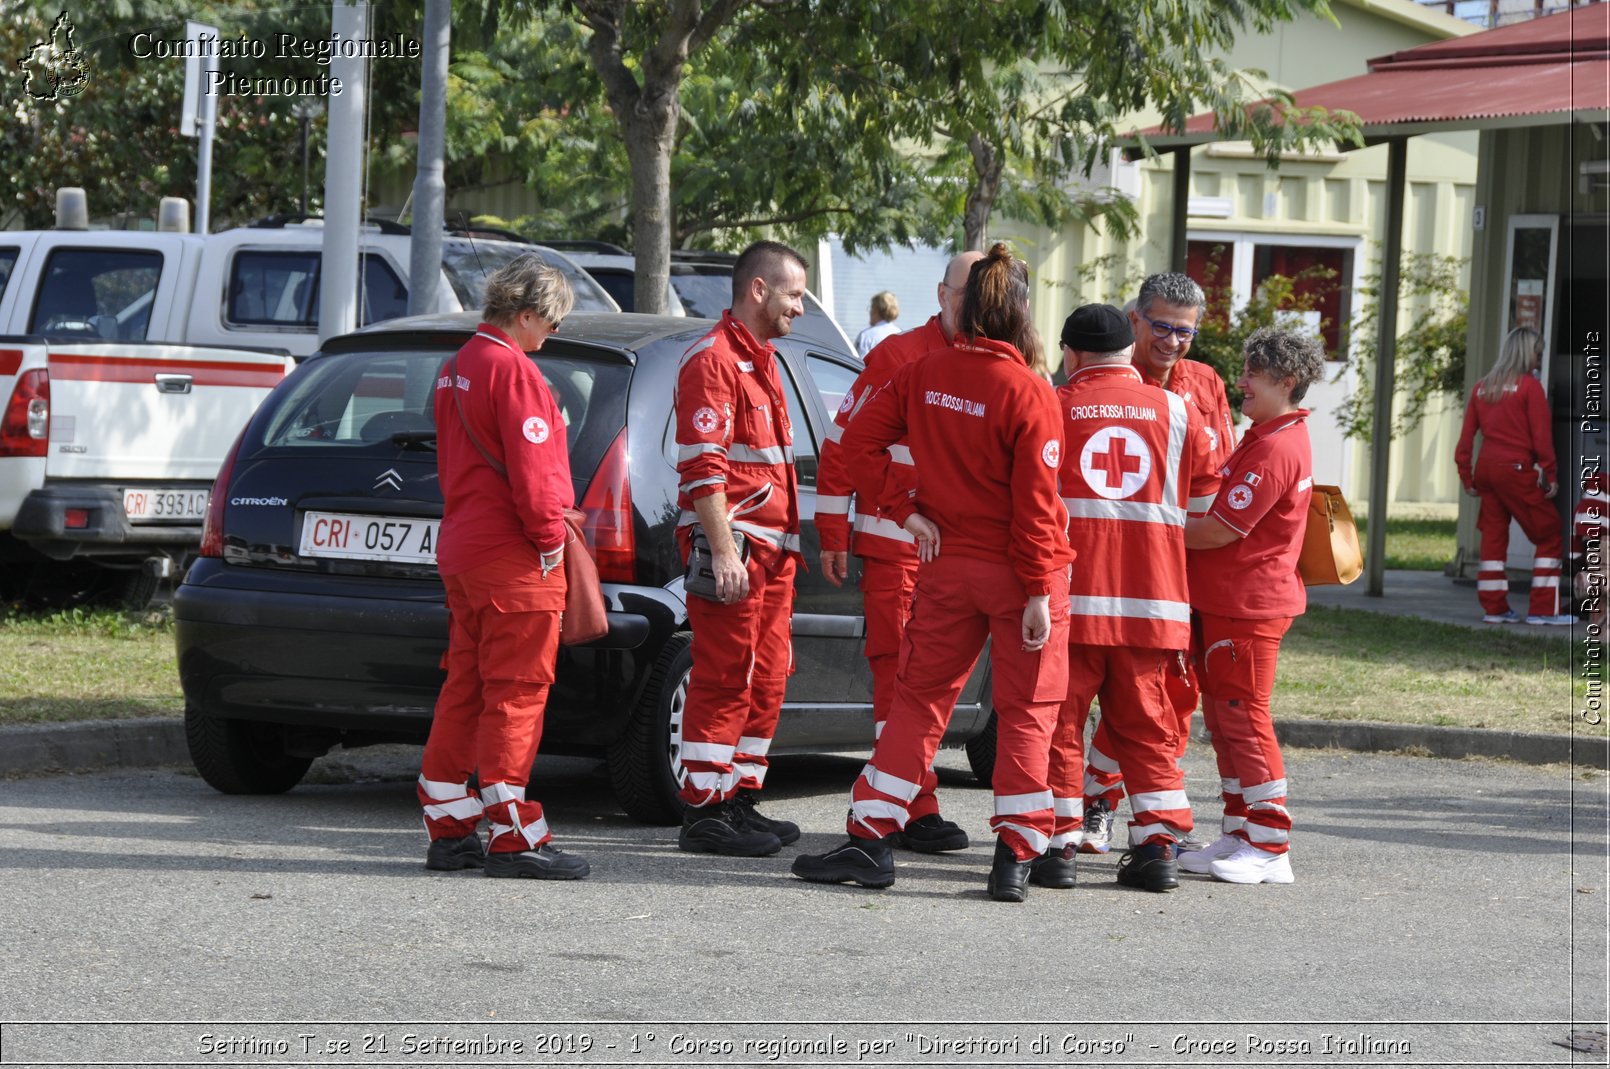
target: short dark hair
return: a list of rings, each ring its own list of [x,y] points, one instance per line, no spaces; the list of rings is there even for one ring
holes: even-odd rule
[[[783,264],[791,261],[803,271],[808,271],[809,264],[798,252],[783,243],[767,240],[753,243],[740,253],[734,265],[732,279],[732,299],[734,306],[753,279],[759,278],[770,284]]]

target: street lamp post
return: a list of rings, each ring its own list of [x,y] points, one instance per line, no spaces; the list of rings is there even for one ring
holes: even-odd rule
[[[300,213],[305,217],[308,212],[308,197],[310,162],[310,127],[312,120],[323,112],[323,105],[317,98],[305,97],[297,101],[292,110],[293,115],[300,121],[300,143],[302,159],[302,183],[300,199]]]

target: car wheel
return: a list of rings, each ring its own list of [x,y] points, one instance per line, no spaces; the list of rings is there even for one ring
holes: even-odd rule
[[[997,720],[993,711],[983,730],[976,736],[966,742],[965,747],[966,754],[970,767],[981,786],[991,787],[996,756],[997,736]]]
[[[281,794],[299,783],[311,765],[312,758],[292,756],[285,751],[283,730],[276,725],[213,717],[186,702],[185,723],[187,744],[195,768],[209,785],[226,794]]]
[[[112,567],[89,560],[57,561],[40,559],[5,563],[5,577],[0,582],[0,601],[18,606],[28,611],[58,611],[76,608],[102,608],[136,611],[148,606],[159,589],[160,580],[155,574],[141,567]]]
[[[612,785],[618,801],[628,815],[647,824],[672,825],[681,823],[684,805],[678,797],[683,773],[680,760],[683,719],[692,664],[692,634],[678,631],[666,644],[621,738],[609,747],[607,757]]]

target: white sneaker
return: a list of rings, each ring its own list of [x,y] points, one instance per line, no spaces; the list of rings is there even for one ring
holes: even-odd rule
[[[1247,884],[1271,883],[1288,884],[1294,882],[1289,856],[1289,852],[1271,853],[1248,843],[1242,843],[1235,853],[1212,862],[1208,870],[1214,878],[1228,882]]]
[[[1211,862],[1233,855],[1245,842],[1238,837],[1226,834],[1199,850],[1179,853],[1177,857],[1177,867],[1185,871],[1202,874],[1209,873]]]
[[[1549,626],[1568,626],[1576,623],[1576,618],[1568,613],[1558,615],[1531,615],[1526,618],[1526,623],[1530,625]]]

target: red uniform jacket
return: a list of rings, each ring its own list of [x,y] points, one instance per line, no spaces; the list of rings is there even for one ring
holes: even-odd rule
[[[1053,574],[1074,559],[1066,537],[1067,515],[1058,495],[1056,475],[1061,458],[1060,422],[1054,390],[1026,366],[1017,350],[1006,342],[960,337],[955,345],[908,364],[861,409],[841,440],[858,499],[871,502],[898,524],[918,510],[940,527],[942,553],[1011,563],[1027,595],[1048,595]],[[876,461],[889,445],[908,440],[919,477],[917,488],[900,496],[877,477]]]
[[[839,443],[844,430],[864,403],[905,365],[931,352],[948,348],[937,314],[920,327],[885,339],[867,354],[864,370],[846,394],[823,445],[817,479],[816,522],[822,551],[848,551],[852,546],[848,513],[854,486]],[[857,502],[853,541],[853,552],[862,557],[896,561],[916,560],[914,538],[887,515],[877,512],[875,504]],[[885,496],[896,499],[907,496],[917,481],[908,443],[903,440],[893,444],[873,461],[878,471],[868,476],[869,481],[880,478],[887,484]]]
[[[1243,537],[1220,548],[1190,551],[1191,605],[1200,612],[1229,617],[1268,619],[1299,616],[1306,609],[1306,589],[1297,571],[1312,490],[1311,444],[1306,426],[1307,409],[1251,426],[1224,468],[1220,489],[1209,514]]]
[[[1487,402],[1480,397],[1481,382],[1474,388],[1468,403],[1455,457],[1461,481],[1467,489],[1473,488],[1472,458],[1475,434],[1479,429],[1483,435],[1482,456],[1487,459],[1528,465],[1541,464],[1545,483],[1557,483],[1558,475],[1547,403],[1542,386],[1528,373],[1506,388],[1498,402]]]
[[[1215,470],[1223,466],[1235,449],[1236,441],[1232,416],[1223,380],[1209,364],[1182,358],[1173,367],[1166,385],[1147,377],[1149,382],[1179,396],[1195,408],[1200,416],[1211,446],[1211,466]],[[1191,512],[1198,514],[1205,513],[1212,502],[1208,499],[1192,503]]]
[[[561,513],[574,504],[565,422],[536,364],[503,331],[484,323],[456,355],[456,383],[452,382],[445,363],[435,389],[434,416],[438,433],[437,465],[445,509],[437,544],[437,567],[443,575],[458,574],[499,557],[525,542],[545,553],[561,548],[567,539]],[[498,473],[472,442],[459,415],[455,392],[477,441],[505,469],[508,475]]]
[[[730,526],[746,535],[757,561],[774,571],[786,554],[799,554],[799,516],[791,428],[773,347],[760,342],[727,311],[719,323],[684,355],[676,389],[676,439],[678,446],[679,499],[678,540],[684,561],[688,555],[693,526],[699,522],[693,502],[717,492],[726,493]]]
[[[1057,392],[1063,420],[1062,492],[1069,515],[1069,541],[1080,549],[1070,581],[1070,633],[1084,644],[1184,650],[1190,643],[1190,605],[1183,529],[1190,500],[1212,497],[1220,478],[1210,461],[1213,443],[1196,409],[1180,396],[1145,383],[1132,364],[1114,364],[1077,369]]]

